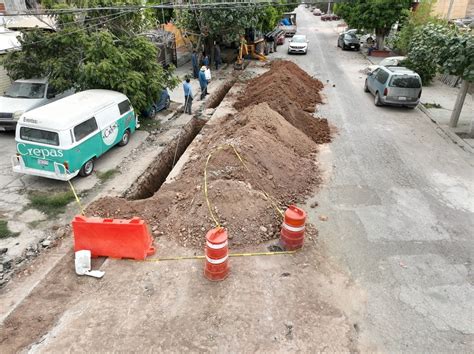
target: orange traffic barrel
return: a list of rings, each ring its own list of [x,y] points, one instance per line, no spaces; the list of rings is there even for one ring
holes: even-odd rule
[[[205,249],[206,259],[204,273],[206,278],[212,281],[218,281],[223,280],[227,277],[229,273],[228,250],[228,235],[226,229],[219,227],[210,230],[206,235],[206,245]]]
[[[304,235],[305,227],[306,215],[305,211],[291,204],[287,209],[284,214],[284,218],[280,234],[280,246],[284,249],[289,251],[298,249],[302,248],[304,241]]]

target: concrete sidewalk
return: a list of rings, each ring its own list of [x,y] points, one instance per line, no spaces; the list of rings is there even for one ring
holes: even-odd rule
[[[472,94],[467,93],[457,128],[449,128],[449,123],[452,111],[459,91],[459,87],[451,87],[443,83],[435,78],[429,86],[423,86],[423,90],[419,107],[438,127],[456,143],[466,150],[474,154],[474,138],[468,136],[471,122],[474,116],[474,99]],[[371,63],[377,65],[383,58],[369,56],[365,56]]]

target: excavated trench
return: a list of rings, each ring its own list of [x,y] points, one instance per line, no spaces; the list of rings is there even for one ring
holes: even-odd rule
[[[207,121],[203,119],[193,118],[184,126],[180,128],[180,132],[176,134],[175,138],[167,144],[154,161],[149,166],[146,173],[142,174],[130,188],[125,192],[124,197],[130,200],[136,200],[145,199],[153,196],[161,187],[177,162],[184,153],[188,147],[199,133]],[[237,81],[237,77],[233,77],[227,81],[213,92],[206,103],[207,108],[217,108]]]
[[[164,182],[176,163],[194,139],[199,133],[207,121],[193,117],[185,126],[183,126],[173,140],[169,142],[152,163],[148,167],[147,172],[141,175],[132,186],[125,192],[125,197],[130,200],[134,200],[145,199],[153,196],[159,189]]]

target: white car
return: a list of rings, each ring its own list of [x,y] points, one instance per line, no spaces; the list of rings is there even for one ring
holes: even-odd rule
[[[407,58],[404,56],[395,56],[393,57],[388,57],[384,59],[377,65],[372,65],[367,67],[366,72],[368,73],[372,72],[381,66],[387,67],[392,66],[401,66],[401,62]]]
[[[309,41],[307,39],[306,35],[295,35],[290,39],[288,49],[288,53],[298,53],[307,54]]]
[[[23,113],[44,105],[71,94],[73,90],[69,90],[63,93],[59,93],[51,86],[49,84],[47,79],[42,78],[40,79],[26,79],[14,81],[9,88],[0,99],[0,131],[11,130],[15,130],[18,120]]]

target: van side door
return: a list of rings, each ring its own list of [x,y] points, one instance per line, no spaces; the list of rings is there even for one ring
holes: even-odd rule
[[[97,122],[94,116],[76,125],[71,131],[75,146],[73,150],[74,152],[71,156],[74,162],[70,166],[74,168],[71,172],[73,172],[81,168],[83,164],[92,158],[98,157],[102,154],[101,145],[101,140]]]

